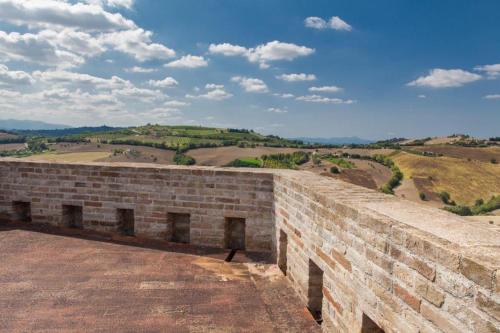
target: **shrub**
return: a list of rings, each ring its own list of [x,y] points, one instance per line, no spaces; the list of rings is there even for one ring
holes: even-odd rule
[[[339,174],[340,172],[339,168],[337,166],[333,166],[330,168],[330,172],[333,174]]]
[[[231,167],[243,167],[260,168],[262,164],[261,160],[257,158],[246,158],[242,159],[236,159],[224,166]]]
[[[176,153],[173,160],[175,164],[180,165],[194,165],[196,161],[195,160],[195,159],[190,156],[184,154],[179,152],[176,152]]]
[[[444,204],[450,204],[450,199],[451,197],[449,193],[445,191],[441,191],[443,192],[438,193],[438,195],[441,199]]]
[[[422,201],[425,201],[426,200],[426,196],[425,193],[421,192],[420,191],[419,196]]]
[[[471,210],[468,206],[456,205],[458,206],[448,206],[444,207],[445,210],[458,215],[464,216],[468,216],[473,215],[473,214]]]
[[[497,164],[498,163],[496,159],[494,158],[493,158],[489,161],[493,164]]]

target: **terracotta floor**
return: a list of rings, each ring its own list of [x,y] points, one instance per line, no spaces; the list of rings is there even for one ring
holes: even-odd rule
[[[42,232],[10,226],[0,228],[0,332],[229,332],[320,332],[319,328],[275,265],[256,262],[261,258],[249,257],[244,253],[238,252],[231,263],[223,262],[228,250],[212,250],[158,242],[152,243],[130,238],[112,239],[94,234],[90,235],[75,231],[62,231],[46,230]]]

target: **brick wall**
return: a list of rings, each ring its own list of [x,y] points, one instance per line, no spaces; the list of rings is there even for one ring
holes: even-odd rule
[[[286,235],[287,276],[306,305],[309,301],[314,283],[310,282],[310,266],[318,265],[323,272],[323,332],[374,332],[373,327],[379,327],[388,332],[500,332],[500,326],[500,272],[500,236],[494,232],[446,212],[401,200],[356,186],[307,173],[281,171],[276,173],[274,190],[275,200],[276,239],[279,244],[283,231]],[[283,243],[276,247],[283,252]]]
[[[62,225],[62,205],[74,205],[83,207],[83,228],[109,232],[117,231],[117,209],[134,209],[135,235],[157,239],[164,239],[169,232],[168,213],[190,213],[190,244],[223,247],[225,218],[236,217],[245,218],[246,228],[246,249],[253,251],[270,251],[272,246],[273,223],[272,208],[272,173],[233,172],[211,168],[151,167],[135,165],[124,166],[59,164],[51,163],[36,163],[12,161],[2,161],[0,165],[0,212],[13,215],[12,201],[25,201],[31,203],[32,217],[33,223],[49,223],[53,225]]]
[[[0,161],[0,217],[8,218],[14,215],[13,201],[31,202],[33,223],[62,224],[62,205],[83,206],[83,228],[113,232],[117,230],[117,208],[134,209],[136,235],[163,239],[170,234],[168,213],[190,213],[190,243],[223,248],[226,218],[245,218],[245,248],[256,251],[273,251],[295,290],[313,312],[319,310],[323,319],[322,328],[325,332],[374,332],[378,326],[388,332],[500,332],[500,272],[500,239],[497,233],[448,213],[385,195],[360,187],[309,173],[284,170],[251,170],[193,167],[86,164],[82,165],[22,162],[6,159]]]

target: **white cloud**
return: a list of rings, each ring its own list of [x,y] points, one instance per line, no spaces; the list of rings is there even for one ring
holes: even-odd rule
[[[37,71],[33,72],[33,77],[44,83],[50,83],[51,86],[58,85],[78,85],[78,87],[85,86],[100,89],[120,89],[130,87],[134,87],[132,83],[117,76],[113,76],[109,79],[93,76],[88,74],[65,71],[57,70],[59,71]]]
[[[104,34],[101,38],[102,42],[106,44],[114,47],[114,49],[130,55],[141,62],[156,59],[168,59],[175,56],[175,51],[161,44],[156,43],[152,43],[151,38],[153,34],[149,31],[146,31],[141,28],[136,28],[138,29],[121,31]]]
[[[231,78],[232,83],[233,82],[237,82],[246,92],[259,93],[263,93],[268,92],[268,88],[264,81],[261,80],[256,78],[250,78],[238,76],[236,76]]]
[[[132,8],[134,4],[134,0],[85,0],[85,2],[91,4],[98,5],[102,7],[106,6],[107,7],[122,7],[127,9],[131,9]]]
[[[222,54],[226,56],[244,56],[247,54],[248,50],[247,48],[237,45],[233,45],[228,43],[224,43],[220,44],[210,44],[209,48],[209,52],[215,54]]]
[[[489,65],[477,66],[474,68],[476,71],[485,72],[488,78],[491,79],[495,79],[499,77],[500,77],[500,64],[491,64],[493,65]]]
[[[322,86],[320,87],[310,87],[308,90],[312,92],[319,92],[334,93],[342,91],[342,88],[335,86]]]
[[[496,99],[500,99],[500,94],[492,94],[484,96],[485,99],[495,100]]]
[[[289,111],[285,109],[287,108],[278,108],[272,107],[267,109],[268,112],[279,113],[286,113]]]
[[[352,27],[346,22],[339,17],[338,16],[334,16],[330,19],[329,24],[330,28],[331,28],[335,30],[352,31]]]
[[[185,98],[198,99],[203,99],[219,101],[227,99],[232,97],[233,95],[225,91],[223,85],[211,84],[207,84],[204,88],[208,91],[204,94],[194,95],[187,94]]]
[[[329,28],[334,30],[345,31],[352,31],[352,26],[337,16],[332,16],[328,22],[320,17],[307,17],[304,21],[305,27],[321,30]]]
[[[53,45],[39,35],[28,33],[24,34],[20,34],[16,32],[8,33],[0,30],[0,59],[7,61],[15,60],[20,61],[33,62],[48,66],[67,67],[73,67],[84,63],[84,58],[73,53],[55,48]]]
[[[423,94],[419,94],[418,97],[419,98],[423,99],[427,98],[427,96]]]
[[[298,57],[307,56],[315,52],[314,49],[290,43],[286,43],[275,40],[274,41],[259,45],[254,48],[247,48],[237,45],[233,45],[228,43],[218,44],[211,44],[209,47],[209,52],[213,54],[221,54],[227,56],[243,56],[253,63],[259,63],[261,68],[269,68],[268,62],[272,61],[285,60],[290,61]]]
[[[105,31],[125,29],[133,29],[137,27],[134,22],[124,18],[120,13],[111,13],[106,11],[100,6],[81,3],[72,4],[65,1],[51,0],[0,0],[0,20],[6,21],[18,25],[26,25],[29,27],[51,27],[55,28],[68,27],[73,27],[88,31]]]
[[[304,96],[300,96],[295,99],[299,101],[300,101],[316,103],[331,104],[351,104],[355,103],[355,101],[348,99],[350,100],[345,100],[337,98],[330,98],[317,95],[308,95]]]
[[[174,78],[170,77],[166,77],[162,80],[150,80],[149,79],[148,84],[154,87],[163,88],[169,88],[178,85],[178,83]]]
[[[5,65],[0,64],[0,85],[6,84],[9,85],[32,85],[35,81],[32,76],[28,73],[23,71],[12,71]]]
[[[225,85],[219,84],[210,83],[205,85],[205,89],[209,90],[212,89],[223,89]]]
[[[136,66],[129,68],[124,68],[125,72],[134,73],[151,73],[157,71],[157,69],[151,68],[146,68],[138,66]]]
[[[296,97],[293,94],[289,93],[284,93],[282,94],[278,93],[274,93],[273,96],[275,96],[283,98],[291,98]]]
[[[275,77],[278,79],[289,82],[309,81],[311,81],[316,80],[316,76],[313,74],[297,73],[294,73],[290,74],[283,74]]]
[[[481,79],[482,78],[480,75],[459,69],[447,69],[432,69],[427,76],[420,77],[415,80],[408,83],[407,85],[410,86],[428,87],[435,88],[460,87],[464,85]]]
[[[327,28],[327,22],[323,19],[319,17],[307,17],[304,21],[305,26],[310,28],[319,29],[323,29]]]
[[[165,67],[178,68],[195,68],[204,67],[208,66],[208,62],[201,56],[186,55],[177,60],[168,63],[164,65]]]
[[[168,101],[162,104],[165,106],[170,107],[181,107],[190,105],[190,103],[184,102],[183,101],[171,100],[172,101]]]
[[[70,29],[65,29],[57,31],[47,29],[39,32],[38,35],[39,38],[46,41],[57,49],[62,49],[84,57],[93,57],[106,51],[106,48],[100,40],[84,32],[80,32]]]

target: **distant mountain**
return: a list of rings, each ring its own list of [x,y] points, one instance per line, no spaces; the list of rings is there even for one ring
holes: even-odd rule
[[[72,126],[57,124],[53,124],[40,121],[25,120],[7,119],[0,119],[0,129],[7,130],[43,130],[60,129],[64,129],[69,128]]]
[[[375,142],[373,141],[364,139],[357,137],[342,137],[322,138],[300,137],[296,138],[292,138],[295,140],[300,140],[306,143],[329,144],[337,145],[350,144],[369,144]]]

